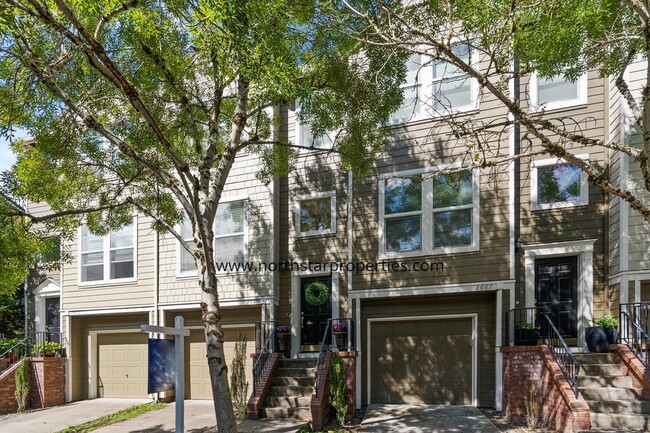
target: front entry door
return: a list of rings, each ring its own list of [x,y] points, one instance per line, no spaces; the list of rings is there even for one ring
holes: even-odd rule
[[[547,313],[564,338],[577,338],[577,257],[563,257],[535,260],[535,298],[538,312],[543,312]]]
[[[60,297],[53,297],[51,298],[45,298],[46,320],[46,341],[51,341],[60,342]]]
[[[328,319],[331,317],[331,276],[321,276],[317,277],[301,278],[301,351],[318,351],[326,328]],[[323,304],[315,306],[307,302],[305,294],[308,286],[314,282],[318,282],[322,283],[328,287],[328,294],[327,299]]]

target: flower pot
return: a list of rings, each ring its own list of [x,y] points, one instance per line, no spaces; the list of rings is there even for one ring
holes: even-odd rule
[[[334,333],[336,344],[339,350],[344,350],[347,346],[347,332],[334,332]]]
[[[610,345],[607,333],[604,327],[598,326],[594,326],[592,327],[587,327],[585,330],[585,337],[588,348],[590,352],[601,353],[606,353],[610,351]]]
[[[537,345],[539,338],[539,329],[515,329],[515,339],[514,343],[516,346]]]
[[[616,327],[603,327],[605,332],[606,333],[609,344],[615,344],[617,340],[618,333]]]

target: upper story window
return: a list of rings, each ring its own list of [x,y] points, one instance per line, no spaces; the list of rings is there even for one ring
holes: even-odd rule
[[[197,269],[194,257],[179,243],[178,247],[179,247],[178,271],[179,275],[190,275],[195,276]],[[179,235],[190,245],[194,245],[192,228],[189,219],[185,216],[179,227]]]
[[[328,234],[332,234],[336,232],[336,195],[335,191],[301,196],[296,198],[295,219],[295,232],[296,236],[304,236]]]
[[[246,200],[237,200],[239,201],[223,202],[219,204],[215,221],[215,231],[214,254],[216,263],[234,263],[243,261],[245,258],[245,234],[246,225],[245,218]]]
[[[441,60],[433,61],[428,57],[420,54],[412,54],[406,62],[406,82],[401,86],[403,93],[403,102],[399,109],[391,115],[391,123],[399,123],[421,119],[428,116],[436,116],[476,109],[478,97],[478,85],[476,81],[460,69],[449,63]],[[476,68],[477,62],[477,54],[473,52],[468,44],[459,43],[452,47],[452,52],[466,63]]]
[[[296,102],[295,121],[296,128],[295,129],[296,134],[295,141],[296,145],[306,147],[312,147],[316,149],[320,149],[327,150],[332,149],[336,138],[336,133],[329,131],[323,135],[315,136],[313,135],[311,127],[309,124],[300,122],[299,118],[300,108],[300,103]]]
[[[533,210],[538,210],[588,205],[588,190],[587,175],[575,165],[568,163],[561,159],[555,158],[531,162],[531,206]],[[579,158],[586,159],[588,155],[580,155]]]
[[[585,73],[573,82],[561,75],[550,77],[539,77],[537,73],[532,73],[530,81],[530,101],[533,110],[551,110],[586,104],[587,102],[587,74]]]
[[[431,254],[473,251],[478,249],[478,221],[479,217],[478,196],[478,173],[473,170],[435,176],[433,173],[405,173],[385,177],[380,182],[380,253],[386,257],[404,257]]]
[[[80,271],[80,282],[102,282],[131,279],[135,278],[135,236],[134,221],[118,230],[114,230],[103,236],[92,234],[86,225],[81,226]]]

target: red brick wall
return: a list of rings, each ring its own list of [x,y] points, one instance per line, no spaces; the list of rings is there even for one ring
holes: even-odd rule
[[[347,415],[354,415],[356,404],[356,362],[357,352],[338,352],[338,355],[342,357],[346,378],[346,400],[348,407]]]
[[[318,389],[314,389],[310,404],[310,409],[312,418],[311,425],[312,430],[319,430],[329,418],[330,412],[330,395],[329,391],[330,373],[330,366],[332,354],[331,352],[326,352],[323,363],[319,365],[319,370],[315,372],[318,384]]]
[[[504,412],[507,418],[513,420],[525,420],[525,399],[529,397],[530,386],[535,386],[536,416],[538,424],[551,428],[557,431],[568,432],[590,429],[590,418],[589,407],[580,394],[578,400],[561,372],[558,365],[546,346],[520,346],[516,347],[502,347],[504,370]]]
[[[15,397],[15,371],[21,363],[17,363],[0,376],[0,413],[12,413],[17,411],[17,403]]]
[[[31,358],[30,366],[31,378],[30,398],[33,408],[37,408],[55,406],[65,403],[65,358],[50,357],[36,358]]]
[[[266,366],[262,373],[262,379],[259,392],[255,394],[252,394],[247,403],[247,419],[259,419],[259,414],[262,403],[267,394],[272,382],[273,374],[279,363],[280,359],[280,353],[270,353]],[[258,354],[253,354],[254,362],[257,358]]]

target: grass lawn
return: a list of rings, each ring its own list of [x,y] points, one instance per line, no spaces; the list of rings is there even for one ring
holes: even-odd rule
[[[55,433],[84,433],[91,432],[102,427],[128,420],[150,411],[157,410],[164,408],[166,404],[158,402],[153,402],[132,406],[85,423],[73,426],[70,426]]]

